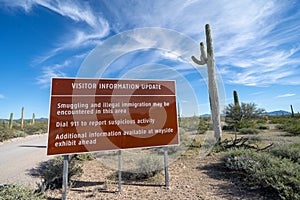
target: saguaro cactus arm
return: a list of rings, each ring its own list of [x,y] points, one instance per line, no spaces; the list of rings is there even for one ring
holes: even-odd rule
[[[199,60],[195,57],[193,56],[191,57],[194,62],[199,65],[203,65],[207,64],[207,58],[206,53],[205,51],[203,42],[201,42],[200,45],[200,50],[201,54],[200,56],[200,60]]]

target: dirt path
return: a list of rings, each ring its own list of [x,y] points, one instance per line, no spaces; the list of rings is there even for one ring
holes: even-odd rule
[[[46,147],[47,137],[46,133],[41,135],[36,135],[28,136],[24,138],[19,138],[4,142],[0,144],[0,184],[11,183],[29,184],[35,186],[35,182],[40,180],[35,178],[29,175],[29,170],[37,166],[40,162],[45,161],[51,157],[46,157]]]
[[[97,160],[87,162],[84,166],[84,174],[79,178],[75,179],[73,185],[68,194],[68,199],[131,199],[149,199],[153,200],[164,199],[203,199],[208,200],[239,199],[265,199],[260,191],[250,189],[243,185],[238,178],[226,171],[219,159],[220,154],[216,154],[208,157],[202,158],[195,151],[191,155],[183,156],[175,162],[169,167],[170,183],[170,188],[164,187],[164,173],[162,172],[151,180],[136,182],[123,181],[122,186],[122,193],[117,192],[118,188],[117,181],[110,178],[115,172],[101,164],[101,162]],[[61,199],[61,190],[51,191],[48,195],[53,199]]]

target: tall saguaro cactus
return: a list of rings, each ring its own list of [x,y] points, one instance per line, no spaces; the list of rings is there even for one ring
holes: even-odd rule
[[[21,118],[21,129],[25,128],[24,127],[24,107],[22,107]]]
[[[10,114],[9,128],[12,129],[13,125],[13,113]]]
[[[205,53],[204,46],[203,42],[200,43],[200,50],[201,54],[200,56],[200,60],[199,60],[193,56],[191,57],[194,62],[199,65],[207,65],[208,77],[209,96],[211,112],[212,116],[213,125],[213,129],[215,134],[215,138],[218,140],[221,140],[222,134],[220,115],[219,99],[218,94],[218,90],[216,80],[215,68],[214,59],[214,54],[212,38],[211,31],[209,24],[206,24],[205,27],[206,36],[207,54]]]

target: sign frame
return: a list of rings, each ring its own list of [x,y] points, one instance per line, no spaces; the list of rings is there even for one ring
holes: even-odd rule
[[[152,80],[144,79],[140,80],[130,79],[78,78],[66,78],[54,77],[51,81],[50,99],[49,108],[48,132],[47,151],[47,155],[67,155],[77,153],[83,153],[105,151],[111,151],[127,149],[150,148],[157,147],[176,146],[180,145],[180,138],[179,134],[176,95],[176,80]],[[140,145],[118,146],[115,148],[87,148],[83,150],[76,151],[77,144],[72,146],[72,142],[78,142],[80,138],[75,139],[70,142],[71,150],[59,152],[53,150],[55,145],[60,143],[53,143],[53,137],[54,133],[57,142],[61,141],[65,138],[71,138],[66,133],[70,132],[74,136],[76,132],[78,138],[82,134],[83,129],[87,129],[91,126],[72,129],[68,129],[70,125],[75,126],[80,120],[72,114],[69,116],[56,116],[60,113],[67,114],[72,113],[75,107],[85,107],[81,110],[89,115],[103,120],[93,121],[96,123],[101,123],[106,130],[109,128],[115,128],[115,126],[106,127],[103,125],[113,122],[98,116],[106,114],[111,117],[109,114],[116,115],[116,113],[100,113],[96,114],[94,109],[94,114],[88,114],[92,109],[86,109],[86,100],[89,104],[88,108],[90,108],[90,103],[101,103],[108,105],[118,107],[117,103],[118,99],[133,107],[123,108],[123,103],[120,107],[125,113],[130,114],[131,119],[123,118],[115,120],[115,122],[121,123],[127,119],[127,123],[134,122],[136,128],[137,120],[143,124],[138,127],[146,127],[140,130],[147,130],[147,136],[149,130],[153,129],[154,134],[151,135],[158,140],[158,136],[168,138],[164,143],[155,142],[152,144]],[[143,111],[143,116],[148,116],[148,118],[131,117],[131,112],[137,112],[134,114],[138,114]],[[133,101],[131,99],[139,100],[144,98],[145,102],[138,102],[137,104],[128,104]],[[131,130],[128,131],[130,137],[141,134]],[[141,137],[135,141],[146,141],[147,137]],[[81,139],[92,133],[85,131],[86,135],[82,135]],[[154,123],[165,120],[161,125]],[[57,109],[62,105],[66,106],[61,110]],[[63,86],[60,82],[66,82],[67,86]],[[168,99],[162,103],[161,97]],[[126,136],[123,128],[122,137]],[[54,115],[55,111],[54,107],[57,107],[55,117]],[[85,120],[81,120],[89,123],[92,121]],[[172,122],[168,122],[170,115]],[[61,134],[60,136],[57,130],[60,129]],[[70,88],[70,82],[72,85],[72,91]],[[112,98],[110,103],[108,96]],[[153,128],[156,124],[159,128]],[[89,100],[94,98],[94,102]],[[75,120],[70,121],[71,117]],[[168,134],[173,137],[167,137]],[[87,143],[83,146],[89,146]],[[107,88],[103,88],[106,84]],[[89,117],[82,117],[86,119]]]

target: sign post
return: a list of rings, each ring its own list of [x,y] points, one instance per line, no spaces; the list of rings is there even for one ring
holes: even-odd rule
[[[169,179],[168,164],[168,148],[166,147],[164,147],[164,161],[165,177],[165,186],[168,187],[169,187]]]
[[[122,168],[122,159],[121,150],[118,150],[118,192],[121,193],[122,191],[122,170],[121,172]]]
[[[66,200],[67,198],[68,182],[68,161],[69,157],[68,155],[64,155],[63,158],[64,158],[63,163],[63,175],[62,190],[62,200]]]

